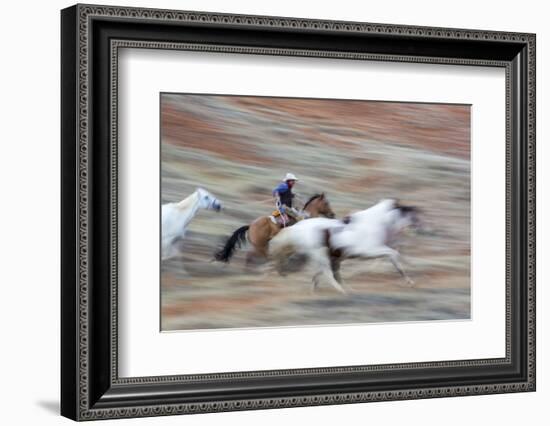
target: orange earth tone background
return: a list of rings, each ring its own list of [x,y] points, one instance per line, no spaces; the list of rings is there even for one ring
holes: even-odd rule
[[[199,95],[161,94],[161,149],[162,203],[182,200],[199,187],[205,188],[223,202],[222,212],[202,211],[194,218],[180,247],[181,257],[165,261],[161,264],[161,330],[288,326],[383,322],[470,319],[470,105],[458,105]],[[287,172],[293,172],[300,180],[295,190],[303,200],[317,192],[325,192],[338,218],[351,211],[368,208],[382,198],[397,198],[403,203],[418,206],[422,211],[423,230],[404,234],[396,248],[402,253],[405,268],[417,284],[410,289],[387,260],[347,261],[342,264],[342,277],[355,290],[352,295],[342,296],[327,286],[321,286],[315,295],[310,292],[311,269],[282,278],[265,265],[248,270],[244,264],[244,247],[228,265],[212,262],[213,254],[235,229],[273,211],[271,191]]]

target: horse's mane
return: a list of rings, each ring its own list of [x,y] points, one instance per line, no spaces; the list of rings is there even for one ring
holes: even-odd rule
[[[318,198],[319,198],[323,195],[318,193],[316,194],[315,194],[304,204],[303,209],[305,210],[311,202]]]
[[[177,203],[178,208],[183,210],[187,208],[188,208],[188,206],[196,201],[198,197],[198,192],[196,191],[184,199]]]
[[[408,205],[404,205],[400,204],[396,199],[394,209],[398,209],[399,210],[403,213],[405,214],[408,213],[414,213],[418,211],[417,207]]]

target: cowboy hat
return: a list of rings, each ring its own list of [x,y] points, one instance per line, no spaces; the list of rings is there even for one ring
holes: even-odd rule
[[[297,177],[293,174],[291,173],[287,173],[284,179],[282,180],[286,182],[287,181],[291,180],[298,181]]]

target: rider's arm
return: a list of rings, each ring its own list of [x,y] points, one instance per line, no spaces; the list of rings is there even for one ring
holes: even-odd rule
[[[277,208],[279,208],[281,205],[280,196],[280,192],[284,192],[287,188],[288,189],[287,185],[284,183],[280,183],[272,192],[272,194],[276,203]]]
[[[277,208],[280,208],[281,206],[280,196],[278,192],[274,192],[274,198]]]

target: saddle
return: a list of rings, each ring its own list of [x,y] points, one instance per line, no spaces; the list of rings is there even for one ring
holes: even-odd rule
[[[281,227],[287,227],[295,224],[298,220],[294,217],[285,213],[284,218],[278,210],[276,210],[272,212],[272,213],[269,217],[273,223],[280,226]]]
[[[290,225],[292,220],[293,219],[288,216],[286,214],[284,219],[280,212],[281,211],[276,210],[272,212],[273,213],[269,216],[271,220],[271,221],[277,225],[281,226],[281,227]]]

